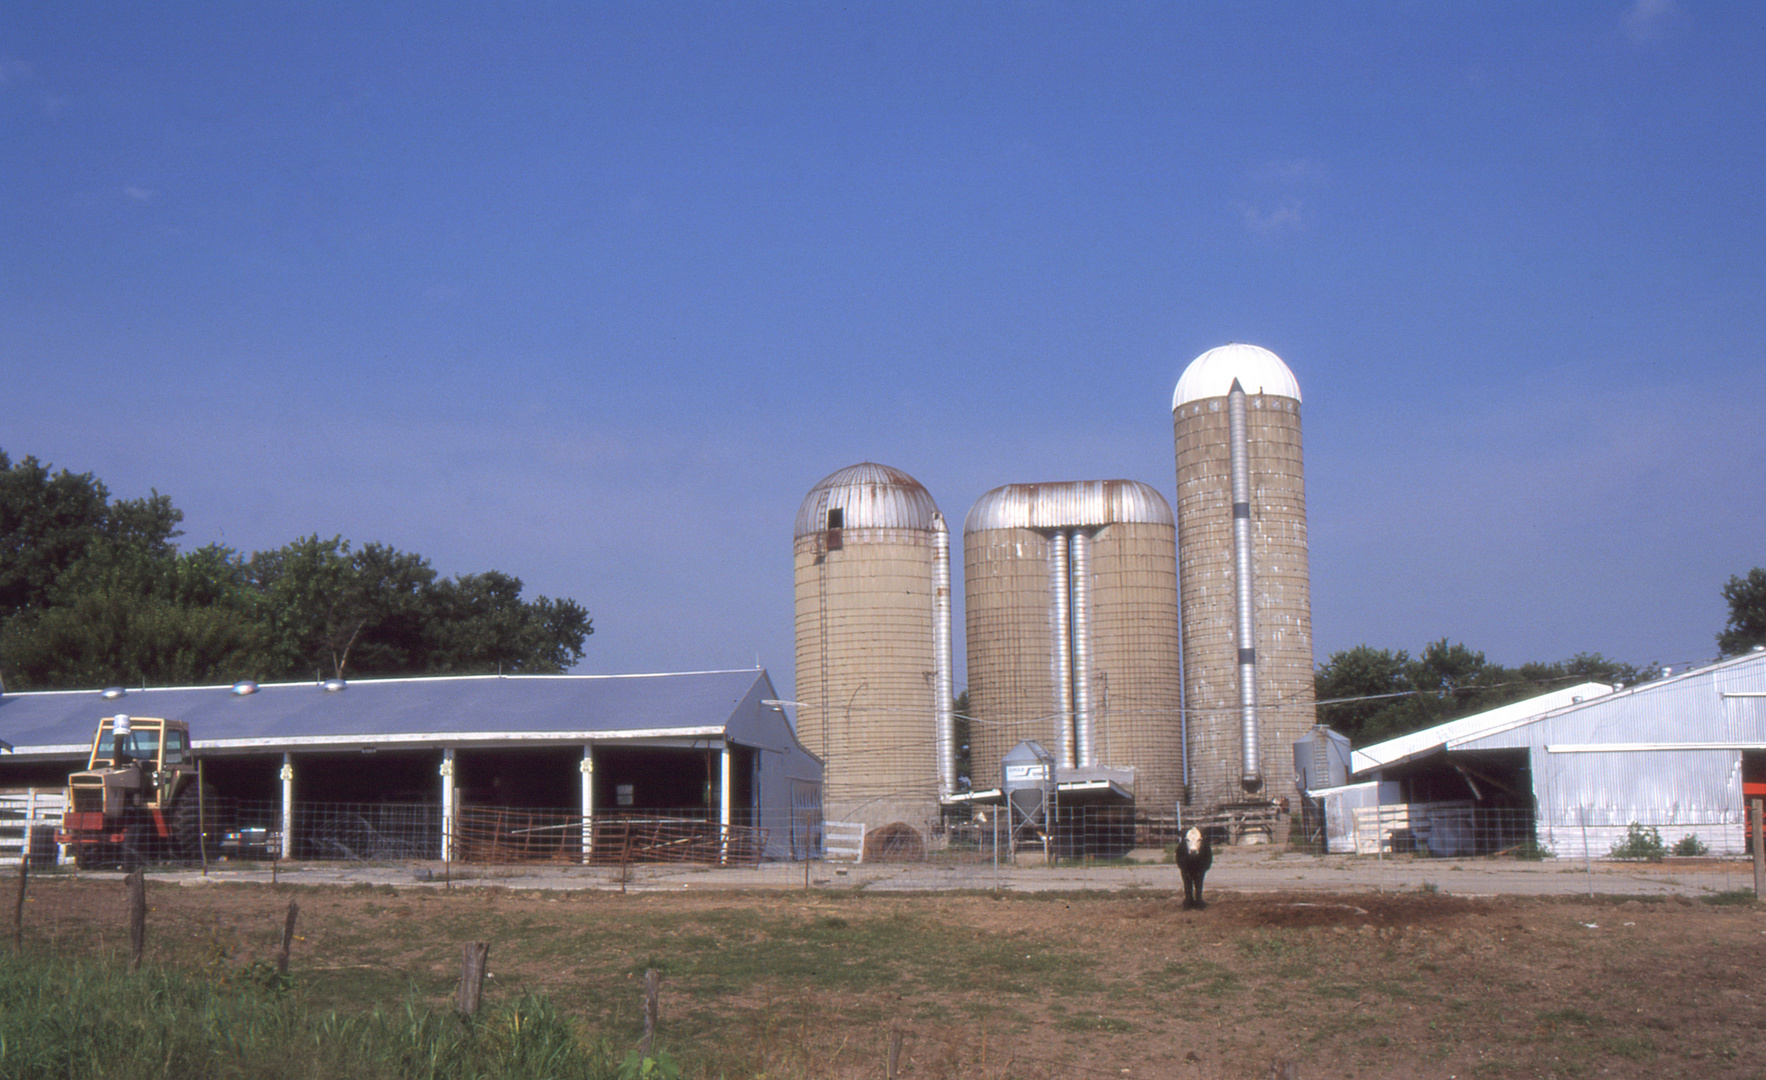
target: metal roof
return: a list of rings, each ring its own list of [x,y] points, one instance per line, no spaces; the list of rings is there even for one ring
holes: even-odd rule
[[[1228,395],[1233,381],[1237,380],[1248,395],[1265,394],[1302,400],[1298,384],[1292,372],[1276,354],[1258,346],[1234,343],[1208,350],[1188,366],[1177,383],[1172,404],[1173,410],[1189,402]]]
[[[0,762],[13,757],[85,755],[99,719],[119,714],[180,719],[190,723],[193,744],[201,750],[241,751],[337,745],[412,745],[484,741],[719,737],[764,718],[763,700],[777,696],[764,669],[674,674],[444,677],[352,681],[335,692],[311,682],[262,685],[253,694],[235,694],[231,686],[135,689],[112,701],[96,691],[21,693],[0,695],[0,735],[16,748]]]
[[[1151,523],[1172,526],[1175,522],[1169,505],[1156,489],[1137,481],[1117,479],[1004,485],[982,495],[970,510],[964,523],[965,534],[999,528],[1054,528],[1103,526],[1115,523]]]
[[[1351,772],[1356,775],[1440,751],[1450,744],[1481,737],[1523,723],[1559,708],[1613,693],[1613,686],[1591,682],[1521,700],[1352,751]]]
[[[843,511],[842,528],[847,529],[878,528],[932,530],[938,509],[929,492],[916,480],[904,472],[885,465],[865,462],[839,470],[825,478],[812,488],[801,505],[794,526],[794,539],[821,532],[827,528],[828,510],[837,508]]]
[[[1549,753],[1668,751],[1696,752],[1766,746],[1766,652],[1753,652],[1672,676],[1641,683],[1602,699],[1565,706],[1534,717],[1455,738],[1446,745],[1448,750],[1540,747]]]

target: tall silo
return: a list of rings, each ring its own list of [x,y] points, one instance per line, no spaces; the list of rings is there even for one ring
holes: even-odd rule
[[[797,730],[800,741],[825,761],[823,804],[826,818],[875,825],[899,821],[924,829],[938,821],[939,797],[955,788],[951,706],[949,537],[944,521],[927,489],[907,473],[868,461],[837,471],[810,489],[799,510],[794,527]]]
[[[1180,588],[1183,625],[1184,699],[1187,720],[1192,804],[1204,809],[1250,800],[1279,800],[1293,795],[1292,744],[1314,725],[1314,698],[1307,541],[1299,387],[1290,369],[1272,352],[1252,345],[1230,344],[1204,352],[1181,375],[1173,397]]]
[[[1175,535],[1172,510],[1155,489],[1135,481],[1109,480],[1004,486],[985,493],[970,510],[964,526],[965,590],[972,765],[975,778],[998,776],[1001,758],[1023,739],[1034,739],[1052,750],[1060,767],[1133,769],[1135,802],[1145,813],[1170,814],[1183,789]]]

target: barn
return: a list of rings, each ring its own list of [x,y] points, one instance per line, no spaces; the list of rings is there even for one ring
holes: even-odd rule
[[[820,851],[822,763],[798,743],[764,669],[667,674],[448,677],[0,694],[0,790],[54,789],[85,763],[99,720],[119,714],[185,720],[207,784],[229,817],[229,843],[237,854],[290,857],[516,858],[589,861],[600,841],[639,822],[679,850],[724,859],[738,836],[743,857],[802,858]]]
[[[1349,787],[1314,794],[1340,807],[1333,825],[1338,850],[1424,850],[1444,857],[1520,850],[1564,857],[1605,857],[1639,833],[1654,836],[1670,848],[1690,837],[1712,854],[1743,854],[1746,798],[1766,794],[1766,651],[1756,651],[1622,689],[1587,683],[1353,751]]]

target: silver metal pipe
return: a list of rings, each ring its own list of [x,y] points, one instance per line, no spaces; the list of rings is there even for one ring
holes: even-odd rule
[[[1259,743],[1254,608],[1254,588],[1251,543],[1247,400],[1242,385],[1235,378],[1229,390],[1228,404],[1232,509],[1240,696],[1242,765],[1241,785],[1246,792],[1257,792],[1262,786]]]
[[[949,534],[943,515],[935,511],[933,515],[935,608],[934,629],[934,711],[936,750],[938,762],[940,796],[950,796],[956,792],[957,749],[955,742],[952,629],[951,563]]]
[[[1050,539],[1050,584],[1053,603],[1052,617],[1054,636],[1055,680],[1058,702],[1057,738],[1059,759],[1063,766],[1074,767],[1077,763],[1077,746],[1074,729],[1073,669],[1069,549],[1069,532],[1058,529]]]
[[[1089,534],[1081,530],[1073,530],[1070,542],[1071,588],[1072,606],[1074,730],[1078,761],[1081,768],[1096,765],[1090,679],[1091,673],[1089,581]]]

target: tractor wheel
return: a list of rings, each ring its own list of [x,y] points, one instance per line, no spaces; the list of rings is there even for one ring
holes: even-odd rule
[[[76,866],[81,870],[96,870],[108,866],[115,866],[117,862],[116,854],[109,845],[97,843],[83,843],[75,846],[74,851]]]
[[[168,826],[171,844],[175,857],[182,860],[194,860],[200,858],[203,833],[208,832],[210,852],[217,851],[222,830],[218,827],[222,814],[222,807],[212,787],[204,784],[199,791],[197,785],[191,783],[175,800],[168,814]]]

